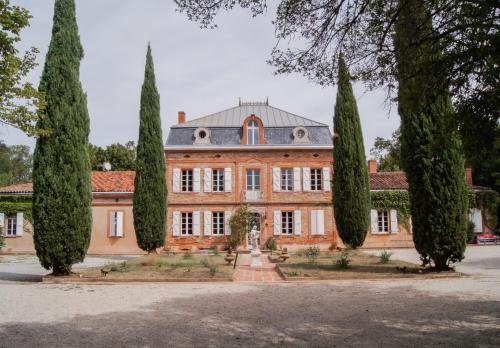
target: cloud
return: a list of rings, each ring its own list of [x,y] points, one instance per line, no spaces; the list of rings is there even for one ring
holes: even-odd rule
[[[186,111],[188,120],[238,105],[238,96],[245,100],[264,100],[269,97],[270,104],[288,111],[332,125],[336,89],[329,87],[322,87],[308,81],[300,75],[275,76],[272,68],[265,63],[274,44],[272,20],[273,12],[253,19],[248,11],[239,9],[217,18],[219,28],[214,30],[200,29],[198,24],[187,20],[184,14],[176,12],[174,2],[159,0],[138,1],[134,0],[77,0],[77,14],[81,39],[85,54],[81,67],[81,82],[87,94],[91,125],[90,141],[101,146],[137,139],[140,91],[143,79],[146,48],[148,40],[152,45],[158,86],[161,97],[163,132],[166,140],[169,127],[176,122],[178,110]],[[390,114],[384,104],[385,95],[383,91],[366,92],[362,85],[356,84],[354,88],[358,102],[367,153],[376,136],[389,137],[399,124],[399,118],[395,113]],[[40,66],[29,75],[33,83],[38,84],[51,34],[53,9],[53,1],[11,0],[12,4],[23,6],[30,10],[33,17],[30,28],[22,32],[21,50],[34,45],[42,51],[38,58]],[[25,144],[33,146],[34,142],[15,129],[0,126],[0,138],[8,144]]]

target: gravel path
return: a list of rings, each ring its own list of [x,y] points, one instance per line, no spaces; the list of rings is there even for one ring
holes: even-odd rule
[[[479,270],[468,277],[458,278],[417,280],[337,281],[263,284],[241,283],[187,283],[91,285],[24,283],[5,281],[0,283],[0,347],[153,347],[157,346],[178,347],[263,347],[270,346],[293,347],[330,347],[334,346],[363,347],[499,347],[500,341],[500,278],[495,267],[500,247],[474,250],[468,261],[461,266]],[[1,265],[14,274],[18,264],[14,262],[9,269],[5,263]],[[411,252],[403,251],[401,258],[410,256]]]

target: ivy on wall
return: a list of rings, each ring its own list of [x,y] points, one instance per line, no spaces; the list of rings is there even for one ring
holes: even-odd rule
[[[499,228],[498,223],[498,219],[500,195],[495,191],[479,191],[475,192],[469,192],[469,204],[470,208],[475,208],[480,209],[483,213],[483,222],[489,229],[494,230]]]
[[[395,191],[388,190],[386,191],[371,191],[371,203],[373,209],[382,210],[386,210],[395,209],[397,212],[398,221],[408,230],[410,229],[410,216],[411,218],[409,196],[407,191]]]
[[[25,219],[32,223],[33,223],[32,207],[31,198],[30,196],[0,196],[0,213],[7,215],[13,215],[19,212],[23,212]]]

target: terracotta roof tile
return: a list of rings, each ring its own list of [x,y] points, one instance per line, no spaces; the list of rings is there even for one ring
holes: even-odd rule
[[[370,190],[407,190],[408,188],[408,184],[406,176],[404,172],[400,171],[393,172],[384,172],[370,173]]]
[[[114,171],[106,172],[94,171],[92,174],[92,192],[134,192],[134,185],[135,171]],[[19,184],[3,187],[0,188],[0,193],[32,194],[33,190],[33,186],[32,183],[25,183],[23,184]]]

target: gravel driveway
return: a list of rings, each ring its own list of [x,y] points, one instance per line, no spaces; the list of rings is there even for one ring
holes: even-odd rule
[[[177,283],[153,284],[83,285],[27,283],[5,281],[0,284],[0,347],[76,347],[80,346],[133,347],[262,347],[271,346],[294,347],[330,347],[335,346],[366,347],[499,347],[500,341],[500,281],[494,261],[500,253],[500,247],[485,247],[485,249],[471,249],[475,256],[461,266],[481,271],[468,277],[444,279],[363,281],[333,281],[298,283],[280,283],[269,285],[234,283]]]

